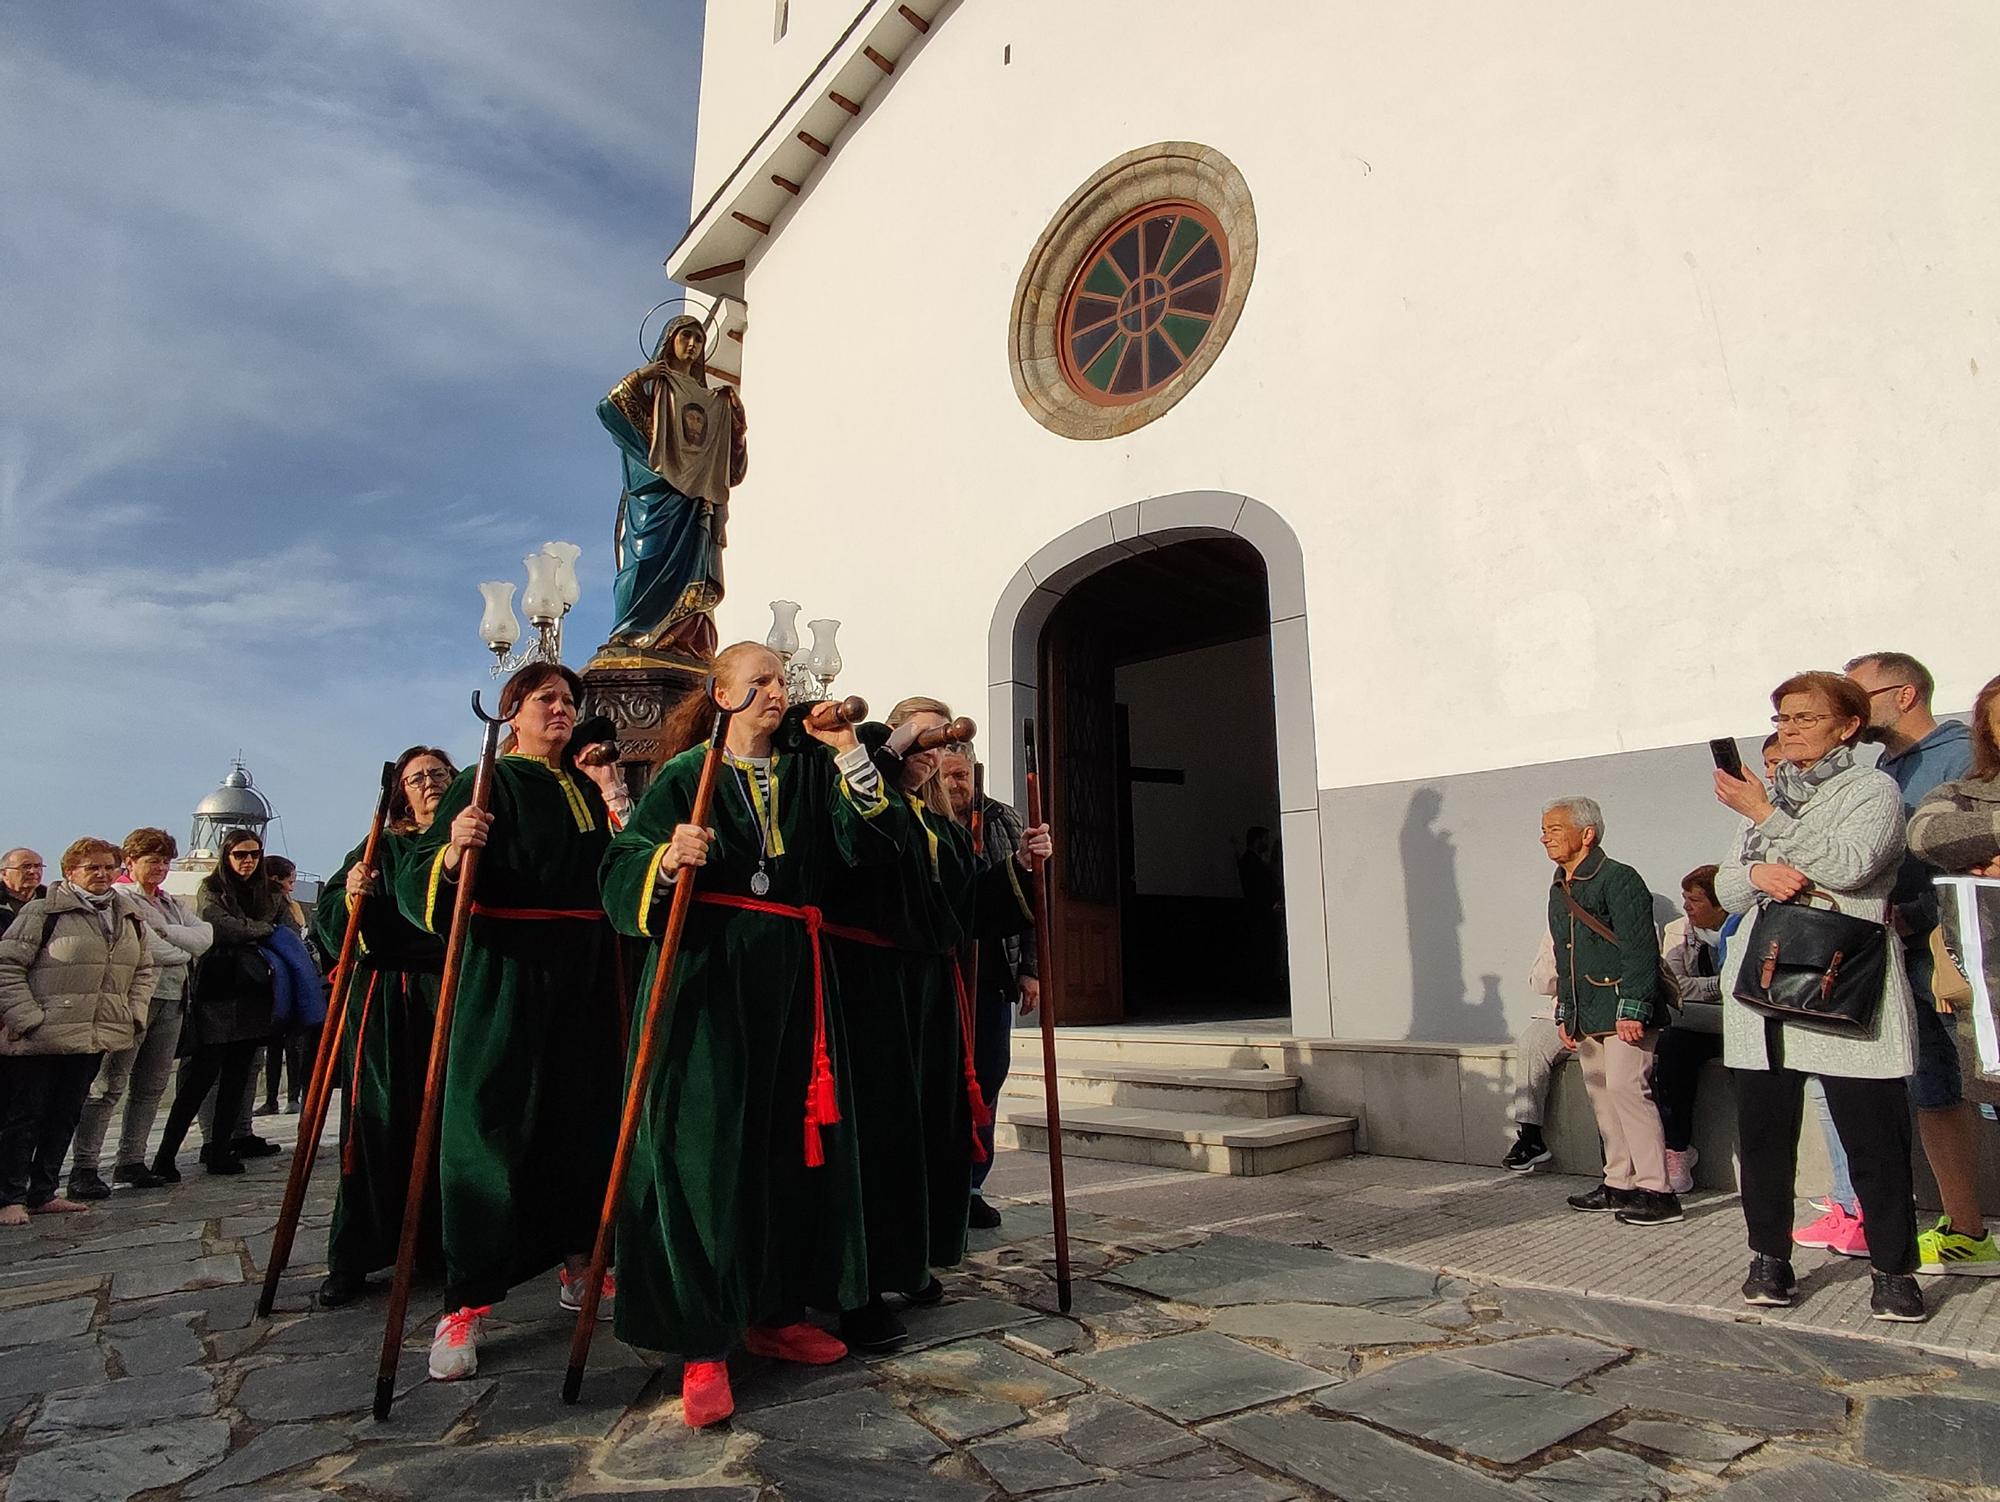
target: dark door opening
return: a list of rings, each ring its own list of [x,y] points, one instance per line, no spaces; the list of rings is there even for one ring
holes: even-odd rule
[[[1175,543],[1111,564],[1069,590],[1042,632],[1042,710],[1054,757],[1048,797],[1061,833],[1051,923],[1061,1022],[1200,1021],[1288,1015],[1281,883],[1278,875],[1276,742],[1267,582],[1261,555],[1239,538],[1205,538]]]

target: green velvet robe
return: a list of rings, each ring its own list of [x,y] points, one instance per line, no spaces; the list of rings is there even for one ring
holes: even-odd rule
[[[867,1278],[843,1011],[830,965],[824,972],[826,1025],[841,1121],[819,1131],[825,1163],[807,1166],[805,1112],[814,1040],[814,966],[807,924],[794,919],[697,903],[690,910],[622,1198],[617,1237],[616,1333],[631,1344],[699,1359],[720,1356],[752,1325],[797,1319],[806,1307],[853,1308],[865,1299]],[[863,802],[848,788],[825,750],[816,747],[776,757],[778,855],[768,860],[769,902],[819,907],[852,866],[895,860],[894,808],[885,797]],[[656,874],[672,830],[690,816],[705,748],[695,748],[663,765],[604,861],[605,906],[621,931],[657,940],[666,923],[673,886]],[[761,838],[740,778],[723,762],[708,824],[718,832],[696,890],[749,896]],[[643,1008],[659,952],[655,941],[636,993]]]
[[[327,1250],[328,1271],[359,1276],[392,1265],[396,1257],[433,1030],[444,944],[415,926],[402,913],[395,897],[396,872],[408,861],[417,836],[384,830],[377,848],[378,885],[362,907],[354,973],[343,1020],[337,1079],[344,1101],[338,1162],[339,1178]],[[326,882],[315,910],[315,928],[324,953],[339,954],[352,903],[345,890],[347,872],[361,857],[364,846],[355,847]],[[433,1269],[441,1262],[435,1168],[433,1164],[418,1266]]]
[[[933,1268],[956,1265],[965,1253],[974,1135],[954,965],[969,936],[997,938],[1024,930],[1032,918],[1008,866],[979,869],[968,830],[900,794],[890,795],[906,811],[897,865],[857,874],[834,898],[829,918],[889,940],[893,949],[835,938],[831,944],[846,1003],[869,1257],[870,1293],[915,1293],[929,1282]]]
[[[610,839],[607,812],[595,784],[530,756],[506,755],[495,764],[490,839],[479,860],[475,901],[490,908],[589,911],[593,917],[537,919],[474,914],[470,922],[452,1025],[438,1153],[448,1298],[483,1305],[570,1255],[592,1249],[617,1133],[626,1005],[618,984],[614,934],[602,918],[597,872]],[[447,789],[433,823],[398,870],[397,893],[406,917],[430,933],[447,932],[456,885],[441,867],[451,822],[470,802],[474,774],[469,768]]]

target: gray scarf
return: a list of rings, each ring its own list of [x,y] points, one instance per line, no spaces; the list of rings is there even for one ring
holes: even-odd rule
[[[1773,780],[1772,799],[1775,808],[1795,819],[1801,816],[1806,805],[1820,787],[1855,765],[1852,747],[1842,745],[1822,756],[1809,767],[1802,768],[1790,762],[1780,763]],[[1744,856],[1753,861],[1765,858],[1771,847],[1770,839],[1754,824],[1747,833],[1744,842]]]
[[[116,887],[101,895],[95,894],[76,883],[64,880],[62,884],[76,897],[88,904],[94,910],[108,937],[116,933],[116,924],[113,913],[116,897]]]

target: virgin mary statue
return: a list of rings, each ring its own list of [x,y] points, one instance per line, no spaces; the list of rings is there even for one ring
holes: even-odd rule
[[[734,389],[707,385],[703,334],[699,319],[684,315],[670,321],[660,336],[652,363],[627,375],[598,405],[598,417],[620,446],[624,481],[614,539],[614,621],[609,648],[708,659],[718,643],[712,612],[724,596],[722,560],[731,488],[743,480],[747,466],[744,413]]]

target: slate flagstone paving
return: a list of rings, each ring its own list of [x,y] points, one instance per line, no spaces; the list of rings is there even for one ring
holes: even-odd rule
[[[390,1423],[369,1416],[383,1301],[312,1311],[331,1183],[322,1175],[273,1319],[252,1310],[287,1158],[226,1181],[195,1174],[169,1194],[120,1194],[85,1216],[43,1219],[0,1242],[0,1478],[7,1502],[544,1502],[558,1498],[670,1498],[682,1502],[1002,1502],[1013,1496],[1103,1502],[1680,1502],[1954,1502],[2000,1484],[2000,1367],[1985,1350],[1927,1349],[1906,1329],[1875,1340],[1824,1327],[1528,1285],[1316,1235],[1307,1211],[1246,1219],[1246,1191],[1303,1205],[1308,1174],[1253,1181],[1180,1175],[1170,1219],[1133,1213],[1132,1191],[1089,1193],[1098,1165],[1080,1164],[1072,1228],[1080,1276],[1068,1316],[1056,1310],[1048,1211],[993,1189],[1003,1228],[977,1234],[940,1307],[903,1311],[913,1337],[900,1351],[817,1369],[735,1361],[739,1413],[728,1427],[695,1434],[679,1422],[677,1364],[598,1335],[581,1405],[557,1399],[570,1329],[544,1279],[499,1305],[477,1379],[437,1385],[423,1371],[436,1290],[418,1290]],[[1032,1187],[1042,1161],[1003,1153],[993,1185]],[[1397,1172],[1362,1165],[1372,1201],[1396,1200]],[[1962,1317],[1938,1326],[1948,1336],[1980,1328]]]

